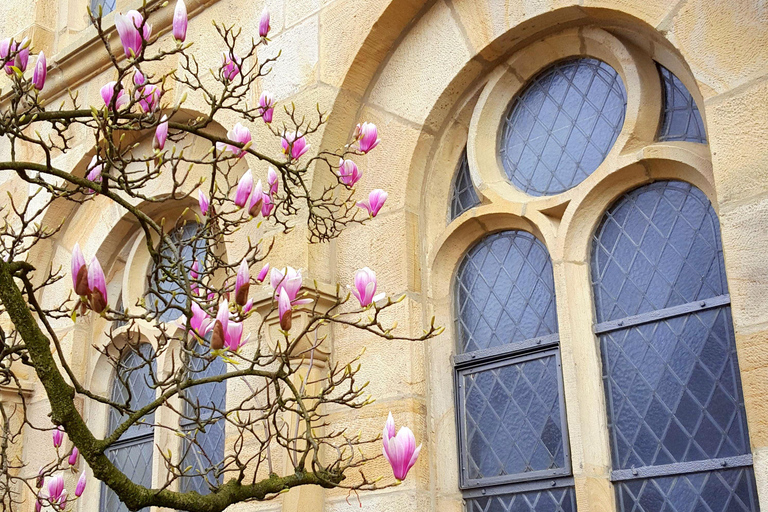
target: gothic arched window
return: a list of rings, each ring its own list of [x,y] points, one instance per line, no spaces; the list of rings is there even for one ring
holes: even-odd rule
[[[613,463],[612,477],[621,511],[654,512],[662,510],[757,511],[758,506],[724,266],[718,219],[707,197],[692,185],[677,181],[661,181],[627,192],[607,211],[594,236],[591,265],[597,322],[595,330],[600,340]]]
[[[560,365],[559,344],[552,265],[547,249],[534,235],[523,231],[506,231],[489,235],[469,250],[459,266],[455,283],[457,354],[454,358],[459,436],[460,482],[470,512],[494,510],[559,511],[575,511]]]

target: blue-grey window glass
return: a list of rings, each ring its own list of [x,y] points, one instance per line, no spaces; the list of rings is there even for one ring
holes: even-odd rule
[[[457,328],[460,353],[479,350],[557,333],[557,323],[552,265],[546,248],[534,235],[522,231],[509,231],[489,235],[471,249],[464,258],[458,270],[456,284]]]
[[[626,108],[626,92],[619,74],[608,64],[592,58],[579,58],[558,62],[537,75],[512,102],[504,119],[499,146],[501,160],[507,176],[516,187],[533,196],[557,194],[576,186],[597,169],[613,146],[623,126]]]
[[[163,261],[161,267],[153,266],[150,276],[151,289],[158,291],[163,300],[158,299],[154,293],[149,293],[148,298],[151,302],[151,306],[154,310],[156,301],[157,306],[161,313],[159,319],[164,322],[168,322],[178,319],[182,314],[181,308],[185,306],[186,300],[183,289],[176,281],[170,279],[163,271],[164,268],[173,275],[177,281],[180,277],[173,266],[175,261],[172,250],[167,247],[161,250]],[[190,221],[171,233],[171,237],[176,245],[181,248],[181,257],[187,270],[191,269],[193,262],[197,260],[202,265],[205,253],[205,240],[198,236],[199,224]]]
[[[552,264],[545,246],[532,234],[521,231],[505,231],[487,236],[467,252],[459,266],[455,281],[458,355],[454,357],[459,438],[460,484],[467,497],[469,510],[561,510],[551,506],[571,495],[571,472],[562,389]],[[547,479],[547,486],[553,478],[557,478],[558,490],[533,493],[529,485]],[[576,510],[568,497],[564,510]],[[494,499],[476,496],[479,489]]]
[[[661,141],[687,141],[701,143],[706,143],[707,139],[701,114],[691,94],[682,82],[669,70],[663,66],[657,64],[661,79],[663,108],[659,133],[657,138]]]
[[[718,219],[707,197],[691,184],[675,181],[660,181],[626,193],[606,213],[593,239],[592,275],[597,320],[596,331],[600,338],[614,470],[612,474],[622,511],[680,510],[712,510],[758,510],[754,489],[749,442],[721,246]],[[739,468],[727,471],[715,471],[724,466]]]
[[[191,467],[181,479],[181,488],[182,492],[194,490],[201,494],[208,494],[213,486],[220,484],[223,478],[220,473],[224,459],[225,421],[222,413],[226,406],[226,382],[213,382],[189,388],[184,394],[184,416],[181,420],[181,428],[185,435],[184,457],[183,468]],[[208,360],[207,348],[199,344],[189,362],[189,375],[191,379],[201,379],[226,373],[226,364],[218,357]]]
[[[99,16],[99,6],[102,10],[101,16],[105,16],[115,10],[116,6],[116,0],[90,0],[90,8],[95,18]]]
[[[152,466],[154,439],[154,413],[150,413],[140,422],[129,427],[116,443],[107,449],[105,453],[109,460],[132,481],[146,487],[152,487]],[[111,401],[121,404],[128,404],[129,410],[134,411],[152,402],[155,398],[155,391],[152,387],[156,365],[154,359],[154,353],[150,345],[142,344],[137,351],[131,349],[125,353],[117,369],[117,374],[112,386]],[[104,484],[101,485],[101,512],[128,512],[128,508],[121,502],[115,493]],[[111,432],[124,420],[124,415],[113,408],[109,416],[109,431]]]
[[[453,180],[451,194],[451,203],[450,220],[453,220],[464,212],[480,203],[471,179],[466,150],[463,153]]]
[[[467,501],[467,512],[576,512],[576,506],[575,493],[572,487],[563,489],[544,490],[469,499]]]

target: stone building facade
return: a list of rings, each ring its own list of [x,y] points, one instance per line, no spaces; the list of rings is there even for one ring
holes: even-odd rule
[[[755,0],[265,0],[273,21],[271,49],[280,48],[283,55],[263,84],[279,101],[311,110],[318,103],[330,114],[330,123],[310,140],[314,147],[342,145],[358,120],[376,122],[383,140],[378,150],[360,159],[363,192],[379,187],[390,192],[385,210],[367,227],[353,227],[331,243],[310,246],[300,229],[286,238],[273,257],[328,285],[348,283],[361,262],[377,271],[380,285],[389,293],[407,295],[397,312],[399,324],[417,333],[433,314],[447,331],[426,343],[386,344],[335,328],[332,357],[348,357],[367,345],[362,365],[376,404],[339,420],[376,433],[389,410],[425,444],[420,461],[402,486],[360,495],[363,511],[499,511],[503,510],[658,511],[665,499],[683,511],[701,499],[715,511],[768,508],[768,35],[768,3]],[[54,103],[71,88],[94,104],[108,80],[107,57],[85,15],[86,0],[17,0],[0,5],[0,35],[31,38],[50,58],[48,101]],[[104,262],[112,297],[122,294],[126,303],[141,293],[149,258],[121,212],[92,203],[50,213],[49,219],[67,220],[62,234],[35,253],[35,265],[67,265],[75,242]],[[203,65],[215,66],[220,52],[210,34],[211,20],[241,24],[246,35],[256,34],[264,0],[188,0],[191,35]],[[301,489],[267,503],[238,506],[232,510],[339,512],[359,508],[344,492]],[[66,329],[75,372],[106,393],[110,375],[89,350],[106,327],[97,320]],[[83,174],[92,149],[84,137],[58,166]],[[35,469],[43,434],[31,431],[19,449]],[[45,410],[42,388],[30,377],[27,382],[33,412]],[[99,486],[90,486],[77,511],[99,511]],[[155,32],[169,31],[173,5],[155,20]],[[2,193],[25,194],[25,188],[3,176]],[[86,410],[89,423],[107,425],[106,413]],[[122,11],[139,4],[132,0],[111,0]],[[386,474],[383,461],[373,471]]]

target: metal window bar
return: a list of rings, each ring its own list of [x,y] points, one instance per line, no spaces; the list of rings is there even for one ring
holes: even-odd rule
[[[472,354],[461,355],[470,357],[470,364],[458,364],[455,373],[455,383],[457,407],[457,426],[461,466],[460,473],[460,488],[467,489],[490,488],[496,486],[508,486],[495,492],[510,492],[510,485],[520,484],[518,488],[522,493],[527,489],[526,485],[536,480],[554,481],[559,477],[570,476],[571,468],[566,415],[564,401],[561,365],[557,338],[547,340],[547,348],[531,353],[530,344],[524,342],[511,345],[504,350],[495,349],[494,353],[486,354],[475,361],[471,361]],[[553,357],[555,362],[557,411],[559,418],[559,443],[557,447],[562,450],[560,464],[550,469],[533,469],[511,474],[489,477],[471,478],[469,470],[470,464],[475,463],[470,458],[470,449],[466,390],[464,381],[467,375],[495,370]],[[545,431],[551,422],[550,416],[544,426],[534,426],[526,419],[528,431],[538,437],[540,444],[544,446]],[[481,436],[491,451],[494,446],[493,439],[486,439],[479,428],[475,428],[473,434]],[[558,455],[550,452],[551,465],[557,461]],[[503,428],[502,421],[500,417],[496,434]],[[535,383],[528,382],[528,389],[535,390]],[[531,464],[532,454],[526,462],[526,470]],[[488,400],[484,408],[492,408]],[[514,400],[510,394],[510,402]],[[530,446],[525,448],[530,451]]]
[[[551,487],[551,488],[507,494],[481,496],[466,499],[467,512],[576,512],[576,502],[575,491],[573,487]]]

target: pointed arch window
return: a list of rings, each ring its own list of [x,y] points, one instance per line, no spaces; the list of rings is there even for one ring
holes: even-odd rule
[[[662,99],[663,103],[661,124],[658,136],[658,141],[686,141],[700,143],[707,143],[703,120],[699,110],[691,94],[682,82],[668,69],[657,63],[662,85]]]
[[[226,405],[227,383],[225,381],[208,383],[188,388],[183,397],[183,416],[180,422],[181,432],[185,435],[182,448],[184,460],[181,468],[190,468],[181,479],[180,488],[182,492],[195,491],[203,495],[208,494],[213,486],[218,486],[222,481],[221,471],[225,453],[225,419],[223,415]],[[189,359],[189,377],[196,380],[226,374],[226,365],[220,356],[208,361],[208,348],[197,343],[194,355]]]
[[[523,231],[506,231],[487,236],[465,255],[457,272],[455,286],[457,341],[457,354],[454,359],[459,438],[460,482],[470,512],[494,510],[549,511],[570,512],[576,509],[571,470],[563,396],[552,265],[546,248],[535,236]]]
[[[662,510],[759,511],[757,499],[722,252],[718,219],[707,197],[692,185],[677,181],[664,181],[646,185],[624,195],[607,211],[594,236],[591,267],[597,322],[595,331],[600,340],[613,463],[612,477],[621,511],[652,512]]]
[[[151,403],[155,398],[155,391],[152,385],[156,367],[153,348],[148,344],[142,344],[136,349],[128,349],[121,359],[116,371],[116,376],[112,386],[111,400],[119,404],[127,404],[131,411],[135,411]],[[152,487],[153,448],[154,444],[154,412],[144,417],[142,422],[133,425],[126,430],[117,442],[108,448],[105,453],[111,462],[133,482],[146,487]],[[128,509],[111,489],[102,483],[100,511],[105,512],[128,512]],[[109,433],[113,432],[126,417],[113,407],[109,415]]]
[[[480,202],[471,179],[466,149],[463,152],[457,169],[453,179],[451,191],[450,222],[469,209],[480,204]]]

